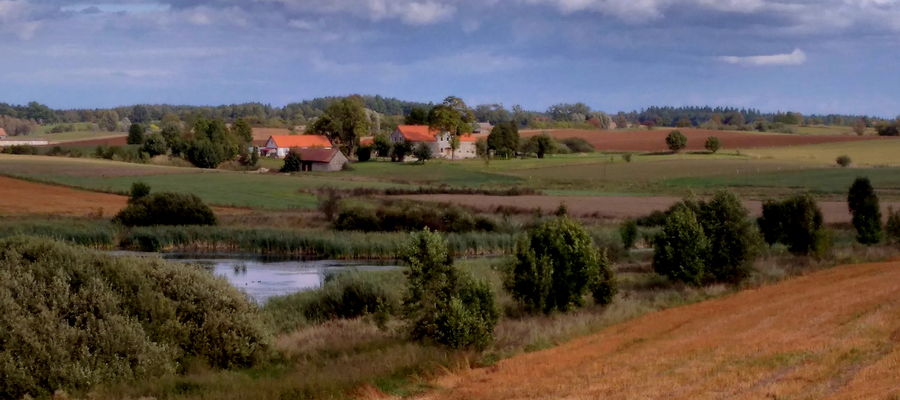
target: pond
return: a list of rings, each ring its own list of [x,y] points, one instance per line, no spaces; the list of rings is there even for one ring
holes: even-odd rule
[[[395,265],[385,265],[379,262],[327,260],[304,261],[294,260],[272,260],[249,257],[245,258],[231,256],[218,258],[209,256],[165,255],[166,259],[209,266],[210,270],[216,275],[224,277],[234,286],[242,291],[259,304],[264,304],[269,298],[321,287],[327,275],[353,270],[374,271],[396,269]]]

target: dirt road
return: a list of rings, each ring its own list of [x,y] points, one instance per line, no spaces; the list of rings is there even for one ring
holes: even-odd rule
[[[858,399],[900,399],[900,262],[839,267],[754,290],[747,290],[725,298],[650,314],[553,349],[527,354],[503,361],[494,366],[444,377],[435,383],[441,388],[422,397],[426,399]]]

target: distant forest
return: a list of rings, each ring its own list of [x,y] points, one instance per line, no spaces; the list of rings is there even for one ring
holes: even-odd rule
[[[842,114],[816,115],[804,115],[794,112],[764,113],[758,110],[723,107],[649,107],[643,110],[610,114],[594,110],[582,103],[554,105],[543,111],[528,111],[517,105],[509,109],[499,104],[484,104],[471,107],[478,121],[495,123],[514,121],[524,128],[565,128],[609,128],[613,123],[620,128],[639,124],[653,126],[720,126],[751,127],[760,123],[794,125],[852,125],[862,120],[869,127],[881,119],[869,116]],[[327,106],[340,97],[323,97],[279,107],[258,103],[251,103],[215,106],[161,105],[142,105],[124,106],[107,109],[53,109],[37,102],[21,105],[0,104],[0,116],[5,117],[9,124],[12,119],[40,124],[77,123],[91,122],[103,125],[103,121],[113,122],[126,120],[132,123],[144,124],[162,120],[165,115],[173,114],[186,121],[200,118],[232,121],[242,118],[257,126],[288,126],[303,125],[322,115]],[[413,109],[429,110],[434,105],[378,96],[361,96],[366,108],[385,116],[408,116]]]

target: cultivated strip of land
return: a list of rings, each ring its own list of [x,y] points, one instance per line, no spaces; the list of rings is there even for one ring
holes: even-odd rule
[[[436,382],[440,389],[421,397],[427,399],[746,399],[778,398],[807,399],[897,399],[900,392],[900,261],[839,267],[754,290],[748,290],[723,298],[651,314],[552,349],[523,355],[503,361],[494,366],[447,376]]]

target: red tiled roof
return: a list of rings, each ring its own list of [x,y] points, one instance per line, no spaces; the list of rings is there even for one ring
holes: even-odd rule
[[[291,135],[291,130],[284,128],[274,128],[256,127],[252,127],[252,136],[254,140],[268,140],[269,137],[274,136],[284,136]]]
[[[361,137],[359,141],[359,145],[362,147],[366,147],[374,145],[374,137],[369,136],[367,137]]]
[[[309,148],[313,147],[330,148],[332,147],[332,143],[327,137],[319,135],[290,135],[286,136],[279,135],[270,137],[278,148]]]
[[[7,135],[7,134],[4,128],[0,128],[0,137],[6,137]]]
[[[322,148],[297,148],[299,149],[291,149],[300,155],[300,161],[325,163],[329,163],[337,153],[339,149],[332,148],[328,149]]]
[[[465,134],[460,136],[460,142],[476,142],[478,139],[474,136],[470,134]]]
[[[411,142],[435,142],[437,131],[432,129],[426,125],[399,125],[397,128],[406,141]]]

